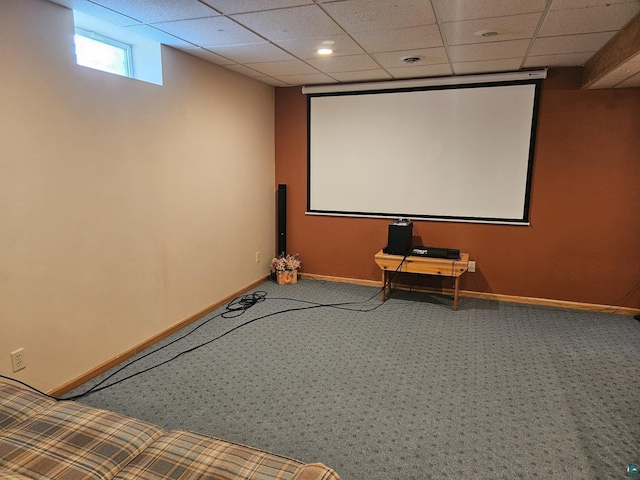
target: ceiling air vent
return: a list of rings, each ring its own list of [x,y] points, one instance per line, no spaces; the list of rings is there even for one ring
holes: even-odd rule
[[[410,64],[414,64],[421,61],[422,59],[422,57],[416,56],[404,56],[399,59],[405,63]]]

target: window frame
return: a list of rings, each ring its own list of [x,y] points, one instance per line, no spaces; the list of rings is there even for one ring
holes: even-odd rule
[[[75,27],[75,35],[83,37],[123,50],[125,53],[125,66],[126,72],[120,75],[132,78],[134,78],[133,59],[133,46],[129,44],[121,42],[112,38],[101,35],[95,32],[83,29],[79,27]],[[99,69],[78,63],[77,55],[76,58],[76,64],[97,70],[104,71],[106,70]],[[105,72],[109,73],[120,74],[115,72],[107,71]]]

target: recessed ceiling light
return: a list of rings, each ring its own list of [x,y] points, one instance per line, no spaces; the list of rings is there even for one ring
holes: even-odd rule
[[[333,50],[329,48],[319,48],[317,51],[318,54],[323,55],[329,55],[333,53]]]
[[[331,40],[326,40],[322,42],[322,44],[327,45],[331,45],[335,44],[335,41]]]

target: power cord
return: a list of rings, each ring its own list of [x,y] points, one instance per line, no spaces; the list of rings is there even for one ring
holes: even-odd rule
[[[104,385],[107,381],[130,366],[151,355],[172,345],[190,335],[216,318],[237,318],[258,303],[265,301],[267,297],[267,293],[263,291],[256,292],[238,297],[233,300],[228,304],[223,312],[208,319],[178,338],[135,359],[122,366],[83,393],[68,397],[59,400],[76,400],[90,394],[106,389],[166,364],[182,356],[212,343],[237,330],[254,322],[279,314],[316,308],[333,308],[368,313],[380,307],[381,303],[369,309],[358,309],[349,307],[363,302],[344,302],[328,304],[319,303],[303,300],[285,298],[281,300],[297,301],[307,304],[306,306],[289,308],[263,315],[247,321],[205,342],[183,351],[168,359],[108,384]],[[405,256],[394,273],[397,272],[406,258]],[[373,299],[379,294],[377,293],[366,301]]]
[[[247,310],[256,304],[262,302],[266,299],[267,293],[263,291],[256,291],[256,292],[238,297],[231,301],[226,307],[226,311],[219,315],[223,318],[234,318],[243,314]]]
[[[134,359],[117,369],[98,383],[86,391],[82,393],[69,397],[61,398],[61,400],[75,400],[110,387],[165,364],[175,359],[184,354],[188,353],[208,344],[242,327],[260,319],[260,317],[241,324],[211,340],[180,353],[170,359],[128,376],[107,385],[101,386],[110,379],[128,367],[166,348],[187,337],[213,320],[217,318],[235,318],[241,316],[250,308],[266,299],[267,292],[261,291],[256,291],[256,292],[238,297],[234,299],[226,306],[224,311],[204,321],[186,333],[168,343]]]
[[[126,380],[132,377],[168,362],[167,361],[145,370],[129,376],[100,388],[105,382],[114,376],[135,363],[159,351],[172,345],[190,335],[211,321],[217,318],[234,318],[241,315],[247,310],[256,304],[265,300],[267,293],[263,291],[256,291],[256,292],[235,298],[228,304],[223,312],[208,319],[186,333],[168,343],[145,354],[127,363],[116,370],[85,392],[80,394],[64,398],[55,397],[43,392],[28,384],[17,379],[0,374],[0,377],[27,387],[36,392],[58,401],[67,400],[76,400],[90,394],[104,389]],[[223,334],[219,338],[238,328],[236,328]],[[169,360],[170,361],[181,355],[182,353]]]
[[[24,386],[42,395],[50,398],[54,400],[59,401],[60,399],[52,396],[46,393],[41,391],[34,387],[28,384],[17,379],[0,374],[0,378],[2,378],[8,380],[12,382],[15,382]]]
[[[281,297],[267,298],[267,293],[263,291],[258,291],[235,298],[226,307],[224,311],[206,320],[179,337],[168,343],[130,361],[113,372],[98,383],[84,392],[70,397],[60,398],[49,395],[26,383],[14,378],[0,374],[0,378],[20,384],[42,395],[57,401],[76,400],[88,395],[111,387],[161,366],[167,364],[181,356],[208,345],[243,327],[260,320],[284,313],[324,307],[367,313],[378,308],[384,304],[382,302],[371,308],[365,309],[351,308],[351,306],[370,301],[378,295],[392,283],[394,276],[398,273],[407,256],[405,256],[390,277],[388,281],[379,291],[364,302],[345,302],[326,304],[304,300]],[[307,306],[289,308],[263,315],[247,321],[207,341],[181,352],[166,360],[106,385],[105,383],[116,375],[137,362],[174,344],[190,335],[216,318],[235,318],[241,316],[249,309],[268,299],[294,301],[307,304]],[[624,300],[635,292],[640,286],[639,281],[620,301]],[[479,289],[476,279],[472,276],[473,281]],[[393,293],[394,289],[391,289],[389,296]],[[478,291],[484,296],[483,292]],[[484,297],[491,300],[488,296]],[[613,304],[610,308],[617,305]]]
[[[379,295],[381,291],[391,284],[393,278],[398,272],[406,259],[405,255],[387,282],[379,291],[364,302],[345,302],[326,304],[291,298],[270,298],[274,300],[284,300],[300,302],[307,304],[306,306],[289,308],[260,316],[242,323],[207,341],[181,352],[166,360],[110,383],[106,383],[116,375],[136,363],[174,344],[192,334],[213,320],[219,318],[236,318],[242,315],[248,310],[257,304],[263,302],[267,299],[267,291],[258,291],[238,297],[227,304],[224,311],[206,320],[170,342],[144,354],[123,365],[84,392],[72,396],[61,398],[51,396],[22,381],[0,374],[0,377],[23,385],[41,394],[58,401],[76,400],[111,387],[173,361],[181,356],[210,344],[239,329],[252,323],[278,314],[324,307],[367,313],[379,308],[383,303],[378,304],[371,308],[366,309],[358,308],[350,308],[354,305],[365,303]]]
[[[389,294],[387,299],[391,298],[391,297],[395,290],[392,286],[392,282],[395,277],[400,271],[402,266],[405,262],[410,253],[406,253],[403,257],[394,271],[390,275],[388,280],[376,294],[369,299],[370,300],[374,298],[378,295],[386,290],[387,286],[389,287]]]

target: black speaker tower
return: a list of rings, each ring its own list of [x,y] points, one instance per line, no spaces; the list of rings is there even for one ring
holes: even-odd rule
[[[277,236],[278,250],[276,255],[287,252],[286,243],[286,184],[279,184],[277,192]]]

